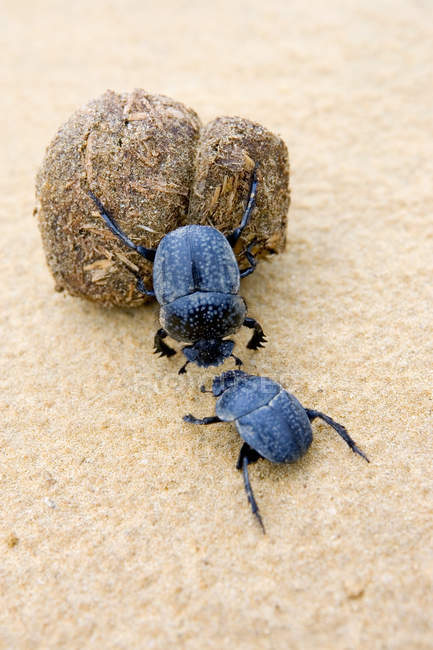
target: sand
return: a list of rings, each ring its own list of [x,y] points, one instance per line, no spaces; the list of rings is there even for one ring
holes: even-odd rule
[[[401,1],[221,2],[109,3],[3,2],[2,81],[0,204],[2,229],[1,286],[1,485],[0,648],[97,648],[334,649],[425,649],[433,647],[432,453],[433,177],[432,8],[429,2]],[[45,148],[60,124],[79,106],[109,88],[119,92],[137,87],[168,95],[194,108],[206,122],[220,115],[240,115],[259,122],[283,137],[290,149],[292,195],[286,252],[260,265],[241,287],[252,314],[262,322],[270,343],[258,353],[244,349],[249,332],[238,334],[236,350],[248,371],[277,378],[307,406],[322,410],[344,424],[371,459],[370,465],[352,453],[326,424],[314,423],[314,444],[302,461],[290,467],[261,462],[251,467],[251,479],[267,530],[265,537],[251,514],[235,464],[241,441],[229,423],[200,428],[182,422],[182,414],[211,415],[215,400],[198,391],[215,373],[190,367],[186,376],[176,375],[182,358],[159,359],[152,354],[152,335],[157,323],[157,307],[110,311],[54,291],[43,253],[33,209],[34,179]]]

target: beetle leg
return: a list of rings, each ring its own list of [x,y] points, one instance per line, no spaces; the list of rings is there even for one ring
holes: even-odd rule
[[[248,328],[255,330],[251,338],[247,344],[247,348],[252,349],[257,349],[262,347],[266,344],[267,340],[261,326],[255,319],[248,317],[244,319],[243,325]]]
[[[143,279],[137,275],[136,289],[141,293],[147,296],[155,297],[155,294],[153,290],[147,290],[144,285]]]
[[[146,259],[153,262],[155,255],[155,251],[152,249],[147,249],[141,246],[136,246],[123,232],[111,216],[106,210],[99,199],[91,192],[87,192],[94,202],[101,214],[107,226],[114,234],[120,238],[122,242],[140,254]],[[136,290],[147,296],[155,297],[155,294],[153,290],[149,290],[145,288],[142,278],[137,272],[129,268],[129,270],[137,277]]]
[[[245,441],[241,449],[236,465],[236,469],[242,469],[243,459],[247,455],[249,464],[255,463],[256,462],[263,457],[258,452],[248,445]]]
[[[255,258],[251,252],[251,248],[255,245],[256,241],[252,241],[248,246],[246,250],[245,254],[249,263],[250,263],[250,267],[247,268],[240,272],[240,278],[243,278],[253,273],[256,267],[257,263],[255,259]]]
[[[165,356],[170,357],[177,353],[176,351],[165,343],[164,343],[163,339],[168,336],[167,332],[161,327],[156,333],[154,337],[154,353],[160,353],[160,357]]]
[[[234,248],[244,229],[248,224],[250,217],[255,205],[256,194],[257,188],[257,163],[253,170],[252,178],[248,200],[248,202],[242,218],[240,226],[234,230],[231,234],[227,236],[227,239],[232,248]]]
[[[95,204],[106,224],[113,234],[115,234],[123,243],[149,261],[153,263],[156,251],[153,249],[149,249],[143,246],[134,244],[119,227],[114,219],[107,211],[99,199],[90,190],[88,194]]]
[[[239,457],[236,466],[237,469],[242,469],[243,472],[244,484],[248,500],[251,506],[252,512],[257,518],[264,534],[266,533],[264,525],[256,502],[254,496],[249,479],[248,470],[248,464],[256,462],[261,456],[258,452],[253,449],[246,443],[244,443],[240,451]]]
[[[333,428],[343,439],[352,450],[353,452],[358,454],[362,457],[368,462],[370,462],[368,458],[364,452],[360,449],[357,446],[353,440],[349,435],[345,427],[338,423],[328,416],[318,411],[311,409],[305,408],[306,413],[311,423],[315,418],[320,418]]]
[[[155,297],[155,294],[153,290],[148,290],[145,286],[143,280],[139,274],[139,273],[133,270],[128,267],[128,269],[136,278],[136,290],[144,295],[152,297]]]
[[[241,367],[243,364],[242,360],[237,357],[233,354],[229,355],[234,358],[236,367]],[[203,391],[201,392],[205,392],[207,391]],[[210,392],[212,392],[211,390]]]
[[[189,423],[201,425],[205,425],[222,422],[222,420],[217,416],[211,416],[200,419],[195,417],[191,414],[188,414],[182,417],[184,421]]]
[[[186,372],[186,368],[187,366],[190,362],[188,359],[180,369],[179,368],[178,374],[185,374]]]

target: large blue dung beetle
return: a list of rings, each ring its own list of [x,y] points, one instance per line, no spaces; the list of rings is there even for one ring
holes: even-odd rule
[[[156,297],[160,307],[160,328],[154,336],[154,351],[162,356],[170,357],[177,352],[163,341],[168,335],[175,340],[189,343],[181,349],[187,360],[178,373],[186,372],[186,367],[191,361],[201,367],[218,366],[229,356],[234,357],[237,367],[243,363],[233,355],[234,341],[225,338],[239,330],[243,326],[255,330],[246,347],[254,350],[262,347],[266,340],[262,327],[255,319],[248,317],[246,303],[239,293],[240,279],[252,273],[256,266],[256,261],[251,251],[254,241],[247,248],[245,254],[250,266],[240,272],[233,250],[249,220],[254,208],[257,188],[257,173],[254,167],[248,201],[239,227],[226,237],[214,227],[198,225],[187,225],[170,232],[162,238],[156,250],[134,244],[119,227],[116,222],[92,191],[88,192],[109,229],[126,245],[154,264],[153,269],[153,291],[146,290],[140,277],[137,277],[137,289],[144,294]]]
[[[244,441],[238,459],[236,468],[243,471],[245,489],[253,512],[265,533],[265,529],[250,483],[248,473],[248,464],[253,463],[262,458],[278,463],[290,463],[297,460],[306,453],[312,442],[312,431],[311,422],[317,418],[322,419],[338,433],[353,451],[369,462],[368,458],[356,445],[343,425],[339,424],[327,415],[316,410],[304,408],[296,398],[275,381],[265,377],[253,376],[239,370],[231,370],[223,373],[213,379],[212,391],[206,391],[202,385],[201,392],[212,392],[217,399],[215,410],[216,415],[199,419],[190,414],[184,416],[184,421],[195,424],[205,425],[221,422],[234,422],[239,434]]]

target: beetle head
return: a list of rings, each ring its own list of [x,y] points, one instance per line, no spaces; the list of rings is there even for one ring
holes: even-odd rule
[[[212,386],[212,391],[215,397],[219,396],[226,390],[233,387],[238,382],[243,378],[248,376],[248,374],[240,370],[232,370],[222,373],[221,375],[214,378]]]
[[[213,339],[200,339],[192,345],[183,347],[183,353],[189,361],[195,363],[200,367],[217,366],[223,363],[225,359],[231,356],[234,346],[234,342],[231,340]]]

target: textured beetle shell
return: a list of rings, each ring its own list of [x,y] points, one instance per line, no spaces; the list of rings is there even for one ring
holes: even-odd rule
[[[305,410],[297,399],[276,382],[264,377],[248,377],[233,388],[228,390],[218,400],[216,406],[216,414],[223,420],[227,421],[234,420],[239,434],[244,441],[265,458],[273,462],[284,463],[297,461],[307,451],[312,441],[312,430],[310,422]]]
[[[161,306],[160,315],[160,321],[162,326],[173,339],[191,343],[201,339],[213,339],[222,338],[234,333],[241,327],[246,314],[246,306],[242,297],[238,294],[211,292],[197,292],[177,299],[171,303]]]
[[[153,284],[156,297],[160,305],[165,305],[179,298],[197,291],[214,292],[225,294],[238,294],[240,286],[240,275],[238,265],[234,254],[226,238],[217,230],[208,226],[196,226],[192,225],[180,228],[168,234],[161,240],[155,257],[153,275]]]

